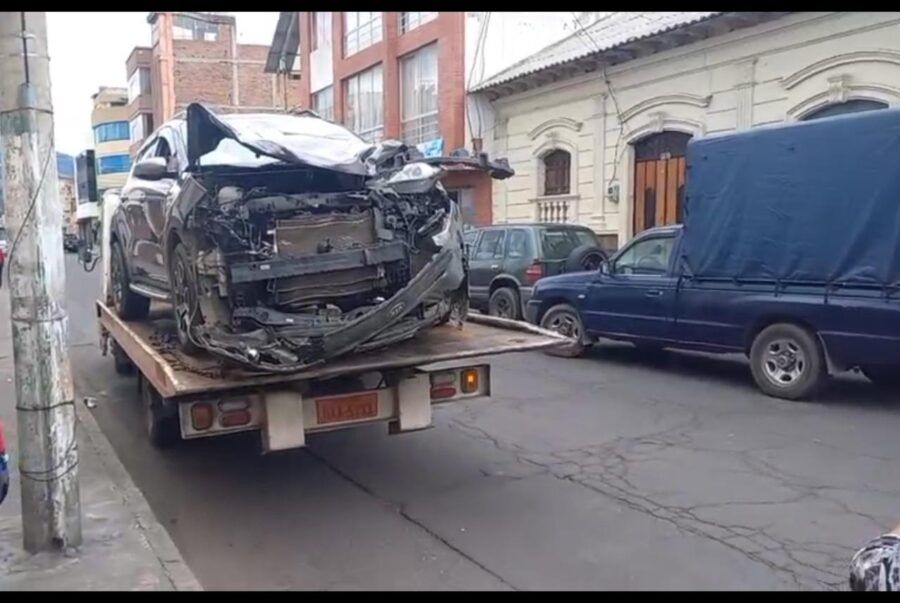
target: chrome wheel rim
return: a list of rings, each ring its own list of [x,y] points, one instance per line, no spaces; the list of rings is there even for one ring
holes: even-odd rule
[[[498,297],[495,302],[495,315],[499,317],[506,318],[512,318],[512,305],[510,301],[505,297]]]
[[[807,360],[803,351],[798,343],[791,339],[777,339],[768,344],[763,354],[762,363],[764,374],[771,383],[779,387],[788,387],[796,383],[805,373],[807,369]]]
[[[175,310],[176,320],[179,332],[183,339],[187,337],[191,309],[193,305],[193,301],[190,287],[187,278],[186,268],[182,260],[178,259],[173,266],[173,281],[172,292]]]
[[[554,315],[547,323],[545,328],[580,342],[582,337],[580,325],[576,317],[567,312]]]
[[[121,255],[116,252],[111,268],[111,283],[114,299],[118,305],[120,304],[123,296],[123,286],[121,281],[122,271],[121,263],[122,263]]]

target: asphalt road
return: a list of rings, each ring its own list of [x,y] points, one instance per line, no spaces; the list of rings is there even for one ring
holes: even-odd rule
[[[205,588],[216,589],[816,589],[845,587],[849,558],[859,544],[900,522],[900,399],[857,376],[840,377],[817,402],[791,403],[758,394],[742,359],[669,352],[661,358],[646,358],[628,345],[601,345],[577,360],[554,359],[535,352],[493,359],[493,399],[438,407],[433,430],[390,437],[382,426],[311,436],[306,449],[261,457],[249,435],[188,442],[162,454],[146,442],[134,380],[114,374],[112,359],[99,356],[92,303],[99,289],[99,274],[85,275],[69,255],[67,297],[77,393],[98,397],[95,415],[133,479]]]

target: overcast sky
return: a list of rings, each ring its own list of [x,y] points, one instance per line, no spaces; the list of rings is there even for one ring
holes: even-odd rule
[[[139,45],[150,46],[150,26],[146,21],[147,11],[139,12],[47,12],[47,20],[52,92],[55,122],[55,142],[57,151],[75,155],[93,146],[90,118],[92,107],[91,96],[102,86],[126,87],[127,82],[125,62],[133,47]],[[279,12],[241,12],[232,14],[236,17],[239,43],[268,44],[272,40]]]

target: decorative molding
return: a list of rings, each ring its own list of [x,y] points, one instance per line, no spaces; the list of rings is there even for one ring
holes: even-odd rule
[[[864,62],[886,63],[900,65],[900,52],[886,49],[858,51],[841,54],[826,58],[811,64],[782,79],[782,86],[788,90],[796,86],[807,79],[826,70],[845,65]]]
[[[644,125],[633,129],[628,132],[624,138],[624,142],[629,145],[646,136],[664,131],[677,131],[686,133],[695,136],[702,136],[705,132],[706,127],[704,123],[699,121],[670,117],[660,112],[653,114],[654,118]]]
[[[735,95],[736,115],[736,130],[742,130],[752,127],[753,117],[753,101],[755,82],[755,67],[758,59],[754,58],[737,64],[738,78],[738,82],[734,91]]]
[[[850,75],[843,74],[827,78],[830,103],[841,103],[846,101],[850,85]]]
[[[583,127],[583,123],[569,118],[560,117],[550,119],[537,126],[528,133],[529,139],[534,140],[544,132],[553,128],[565,128],[578,133]]]
[[[790,108],[786,113],[787,121],[801,120],[804,116],[830,104],[852,100],[872,100],[885,103],[892,107],[900,105],[900,89],[880,84],[848,84],[844,78],[834,78],[834,82],[829,81],[829,88],[804,100]]]
[[[655,107],[668,104],[684,104],[703,108],[708,107],[711,101],[711,95],[703,96],[681,93],[674,93],[672,94],[662,95],[644,100],[634,105],[621,113],[621,120],[626,121],[643,112]]]

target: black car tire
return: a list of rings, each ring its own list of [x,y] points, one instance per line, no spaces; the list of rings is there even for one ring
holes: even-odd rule
[[[111,268],[110,281],[115,309],[121,318],[127,320],[137,320],[145,318],[149,314],[150,299],[130,290],[130,279],[123,251],[118,241],[113,241],[111,247]]]
[[[510,287],[500,287],[493,292],[489,298],[488,311],[489,315],[516,320],[521,320],[521,305],[518,291]]]
[[[592,271],[599,270],[600,265],[608,259],[606,253],[599,247],[592,245],[584,245],[574,248],[567,258],[565,264],[565,272]]]
[[[859,367],[863,374],[872,382],[877,385],[894,388],[900,388],[900,367],[891,365],[868,365],[868,366]]]
[[[815,335],[806,329],[794,324],[786,323],[777,323],[764,328],[754,339],[750,352],[750,366],[756,384],[765,393],[774,397],[790,400],[799,400],[814,397],[825,381],[828,374],[823,351]],[[783,356],[785,365],[779,364]]]
[[[113,356],[115,369],[116,373],[120,375],[132,375],[135,371],[135,367],[131,360],[121,347],[115,340],[110,340],[111,355]]]
[[[545,329],[562,334],[577,340],[570,345],[564,347],[547,349],[546,354],[554,356],[572,358],[580,356],[586,346],[586,339],[583,324],[577,310],[568,304],[559,304],[550,308],[543,316],[540,322],[540,326]]]
[[[153,447],[161,450],[170,448],[181,440],[180,426],[177,412],[165,408],[162,398],[152,385],[141,375],[140,382],[141,400],[145,418],[145,426],[150,443]]]
[[[185,245],[179,242],[174,248],[169,265],[169,280],[171,291],[173,313],[176,325],[176,331],[181,351],[189,355],[195,355],[201,351],[200,347],[196,345],[180,313],[181,305],[194,309],[192,324],[199,324],[203,322],[202,313],[198,305],[198,295],[197,284],[193,276],[193,265]]]

